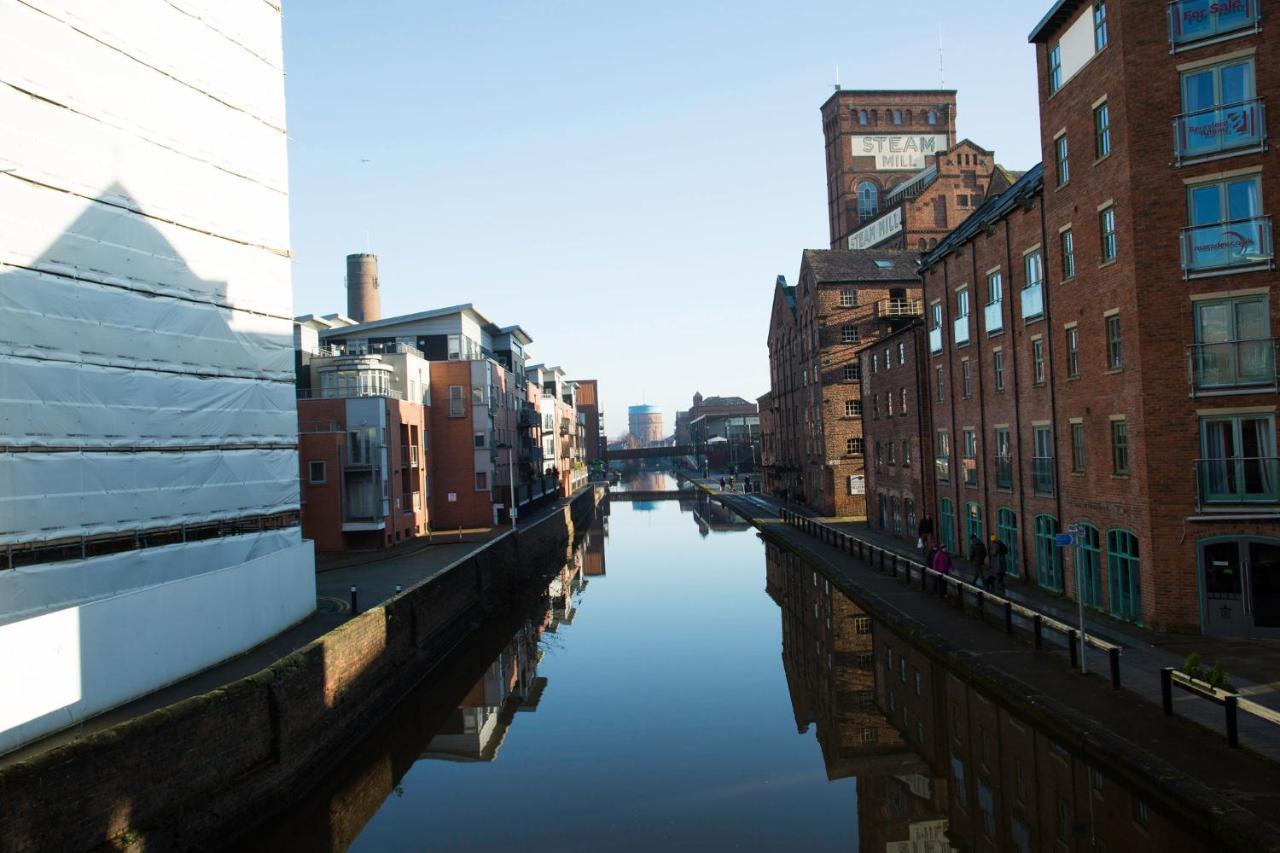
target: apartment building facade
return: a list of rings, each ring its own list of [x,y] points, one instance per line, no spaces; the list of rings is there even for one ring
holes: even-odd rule
[[[776,284],[768,338],[769,345],[772,417],[775,432],[773,464],[764,474],[766,490],[801,501],[827,516],[861,516],[866,514],[864,469],[863,402],[861,394],[859,351],[887,335],[920,310],[916,252],[879,250],[806,250],[802,257],[800,279],[790,287],[780,275]]]
[[[1280,194],[1280,181],[1268,155],[1264,102],[1280,89],[1280,61],[1253,2],[1210,4],[1189,0],[1156,7],[1135,1],[1056,2],[1030,35],[1037,51],[1043,163],[982,208],[922,259],[929,350],[925,384],[934,406],[932,432],[939,535],[951,543],[997,534],[1010,548],[1009,573],[1120,619],[1158,629],[1255,636],[1280,636],[1280,493],[1276,450],[1275,265],[1267,200]],[[1054,544],[1062,532],[1073,533],[1072,546]]]

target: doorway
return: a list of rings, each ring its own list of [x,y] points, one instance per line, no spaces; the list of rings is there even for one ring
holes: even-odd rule
[[[1206,633],[1239,636],[1280,637],[1280,540],[1256,538],[1211,540],[1202,544],[1200,556]]]

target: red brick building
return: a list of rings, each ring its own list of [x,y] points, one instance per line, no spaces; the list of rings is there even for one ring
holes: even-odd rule
[[[928,360],[926,334],[922,320],[914,319],[875,345],[861,351],[860,362],[866,453],[866,486],[868,498],[868,523],[913,544],[918,537],[918,523],[922,517],[933,512],[935,493],[933,472],[932,415],[925,372]]]
[[[776,283],[769,333],[772,421],[775,430],[772,451],[773,465],[764,472],[765,490],[804,502],[825,516],[865,516],[863,418],[858,351],[876,342],[920,311],[916,253],[878,249],[862,251],[834,250],[807,250],[803,253],[799,281],[790,287],[781,276]]]

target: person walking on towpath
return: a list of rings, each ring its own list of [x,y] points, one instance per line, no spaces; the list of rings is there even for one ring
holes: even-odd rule
[[[993,533],[990,538],[991,543],[989,551],[991,561],[987,584],[988,588],[994,590],[998,588],[1002,594],[1005,590],[1005,576],[1008,547]]]
[[[969,558],[973,565],[974,574],[971,583],[976,586],[982,585],[984,581],[984,568],[988,554],[986,546],[976,534],[971,534],[970,539]]]
[[[941,596],[945,598],[946,590],[945,577],[951,573],[953,566],[951,558],[946,549],[945,545],[939,545],[931,561],[931,568],[942,577],[935,576],[935,587]]]
[[[724,477],[721,477],[719,483],[721,492],[724,492],[726,488],[726,481]]]

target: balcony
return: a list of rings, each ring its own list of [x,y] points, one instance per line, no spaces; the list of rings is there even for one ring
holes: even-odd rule
[[[1175,0],[1168,5],[1169,39],[1175,52],[1193,45],[1206,44],[1258,31],[1260,18],[1259,0]]]
[[[879,300],[875,304],[875,317],[881,319],[894,319],[915,317],[923,315],[923,304],[921,299],[888,298]]]
[[[1050,456],[1034,456],[1032,460],[1032,484],[1034,493],[1040,495],[1053,495],[1053,464],[1054,458]]]
[[[1197,494],[1199,506],[1237,506],[1247,504],[1280,504],[1280,489],[1277,478],[1280,473],[1280,458],[1273,456],[1263,457],[1236,457],[1196,460],[1197,470]]]
[[[1181,254],[1185,278],[1230,270],[1266,269],[1271,267],[1274,260],[1270,216],[1263,216],[1188,227],[1181,231]]]
[[[532,429],[540,426],[541,420],[539,414],[535,409],[522,407],[518,412],[517,421],[517,425],[519,429]]]
[[[1204,392],[1227,391],[1235,389],[1275,390],[1277,386],[1276,340],[1272,338],[1197,344],[1188,347],[1188,365],[1192,396]]]
[[[1000,300],[986,305],[984,309],[984,330],[987,335],[993,335],[1003,330],[1003,302]]]
[[[1174,119],[1175,153],[1178,165],[1214,159],[1230,155],[1264,150],[1267,136],[1264,104],[1260,98],[1179,115]]]
[[[1020,295],[1021,315],[1024,320],[1033,319],[1044,315],[1043,290],[1042,282],[1036,281],[1022,288]]]
[[[570,434],[571,430],[569,419],[563,417],[560,421],[559,431],[562,436],[566,436]]]
[[[970,316],[966,314],[956,318],[953,322],[953,329],[954,341],[957,346],[970,343]]]
[[[939,327],[930,330],[928,335],[929,339],[929,349],[931,354],[938,354],[942,352],[943,348],[942,329]]]

